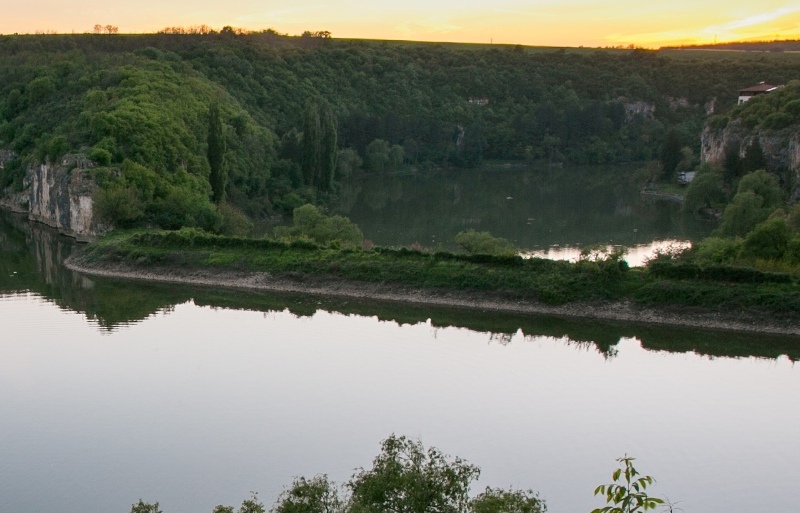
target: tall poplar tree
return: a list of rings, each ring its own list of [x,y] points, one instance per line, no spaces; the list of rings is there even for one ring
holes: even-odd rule
[[[331,188],[337,163],[338,151],[338,139],[335,115],[330,105],[326,101],[319,102],[315,101],[308,104],[304,118],[303,139],[303,173],[306,184],[314,186],[319,190],[325,191]]]
[[[665,180],[673,180],[676,169],[682,158],[681,151],[681,141],[679,135],[674,129],[670,129],[661,148],[660,155],[660,160],[662,167],[662,178]]]
[[[320,172],[322,139],[319,106],[316,102],[312,102],[307,105],[304,119],[303,136],[303,158],[302,167],[304,179],[307,185],[316,185],[317,177]]]
[[[212,200],[218,204],[225,200],[225,192],[227,180],[227,173],[224,167],[225,144],[223,135],[220,111],[218,102],[213,102],[209,108],[208,119],[207,158],[209,163],[210,169],[209,181],[212,189]]]
[[[318,177],[317,187],[322,190],[329,190],[332,185],[337,164],[338,156],[338,138],[335,115],[330,105],[326,101],[321,108],[320,117],[322,132],[320,152],[321,151],[320,159],[321,161],[320,173]]]

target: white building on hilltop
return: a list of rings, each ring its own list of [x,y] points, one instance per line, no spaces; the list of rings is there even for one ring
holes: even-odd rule
[[[738,106],[750,100],[754,96],[769,93],[774,91],[784,86],[775,86],[768,84],[762,81],[758,85],[742,89],[739,91]]]

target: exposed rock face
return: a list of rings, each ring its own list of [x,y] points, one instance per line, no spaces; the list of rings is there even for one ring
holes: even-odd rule
[[[630,102],[622,98],[618,101],[621,101],[624,107],[627,121],[632,121],[635,117],[640,117],[647,121],[652,120],[654,117],[656,107],[654,104],[642,101]]]
[[[96,183],[87,170],[93,165],[83,155],[67,155],[57,164],[45,164],[32,166],[28,168],[24,182],[25,189],[19,193],[7,193],[0,204],[7,209],[28,214],[29,219],[43,223],[79,240],[89,240],[103,233],[106,229],[103,225],[95,220],[92,195],[97,188]]]
[[[719,165],[724,165],[726,151],[730,148],[735,149],[740,157],[744,157],[748,147],[757,139],[762,149],[766,160],[767,170],[780,174],[790,173],[793,199],[800,199],[800,137],[800,133],[793,129],[779,130],[771,130],[751,129],[744,126],[741,120],[732,121],[723,129],[715,129],[707,125],[704,129],[701,138],[701,161]]]
[[[670,110],[675,111],[681,108],[690,108],[691,105],[688,99],[684,98],[675,98],[667,96],[666,98],[668,102]]]
[[[96,189],[96,183],[88,175],[86,169],[75,168],[71,169],[62,165],[56,166],[45,164],[30,168],[27,177],[30,183],[29,218],[56,228],[60,231],[81,240],[87,240],[101,233],[104,229],[94,222],[92,194]]]
[[[714,97],[705,104],[704,107],[706,114],[707,115],[711,116],[710,115],[714,114],[716,109],[717,99],[718,98]]]
[[[17,157],[16,153],[10,150],[0,149],[0,169],[3,169],[6,163],[7,162]]]

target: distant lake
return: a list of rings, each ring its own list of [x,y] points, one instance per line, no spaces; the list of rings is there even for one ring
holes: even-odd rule
[[[581,249],[597,245],[629,247],[631,265],[639,265],[657,249],[671,245],[685,245],[708,235],[714,226],[681,213],[679,203],[641,196],[639,182],[630,178],[633,166],[613,167],[567,167],[563,169],[504,167],[494,166],[467,170],[450,170],[401,176],[367,176],[355,178],[343,187],[333,213],[345,215],[359,225],[367,238],[380,245],[403,246],[417,243],[425,247],[455,249],[454,236],[464,230],[488,231],[511,241],[520,249],[551,258],[575,259]]]
[[[603,503],[591,495],[595,486],[609,481],[618,456],[634,455],[639,469],[659,480],[652,493],[667,496],[686,512],[793,510],[800,501],[795,463],[800,459],[800,409],[796,408],[800,379],[800,339],[598,322],[296,295],[258,294],[94,279],[67,271],[60,263],[76,248],[73,242],[23,218],[0,214],[0,513],[28,511],[127,513],[136,500],[159,501],[165,513],[210,513],[218,503],[237,506],[255,490],[268,507],[293,477],[327,473],[333,481],[346,482],[357,467],[369,467],[381,440],[393,433],[407,435],[482,467],[474,494],[487,485],[539,490],[551,512],[587,512]]]

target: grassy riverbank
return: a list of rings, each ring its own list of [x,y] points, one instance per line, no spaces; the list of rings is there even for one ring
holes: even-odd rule
[[[563,305],[580,301],[628,301],[644,306],[694,307],[727,312],[746,311],[776,317],[800,317],[800,291],[797,274],[771,273],[730,266],[693,266],[679,262],[661,262],[642,269],[628,269],[627,264],[615,255],[573,263],[535,258],[526,259],[516,256],[471,255],[376,247],[366,249],[354,246],[320,245],[305,241],[286,242],[267,239],[250,239],[210,235],[197,230],[185,229],[180,231],[117,232],[86,248],[80,259],[81,266],[103,268],[120,264],[129,269],[186,272],[190,270],[209,272],[257,273],[300,283],[310,280],[318,285],[326,280],[418,289],[430,292],[463,293],[522,302],[530,301],[551,305]]]

